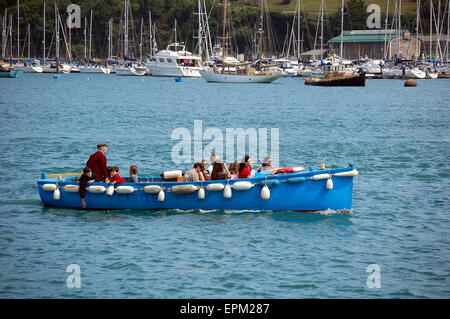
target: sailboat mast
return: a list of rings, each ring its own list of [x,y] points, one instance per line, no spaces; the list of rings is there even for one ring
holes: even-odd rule
[[[92,45],[92,20],[93,12],[91,9],[90,15],[90,19],[89,36],[89,54],[88,52],[89,59],[91,59]]]
[[[10,42],[10,49],[9,55],[10,67],[12,64],[12,55],[13,37],[12,32],[13,22],[12,13],[10,16],[9,26]]]
[[[46,5],[44,1],[43,16],[43,59],[45,63],[46,57],[46,23]]]
[[[29,60],[30,58],[30,36],[31,28],[30,30],[30,25],[29,23],[27,28],[28,40],[28,49],[27,56]]]
[[[140,57],[141,62],[142,60],[142,53],[143,43],[142,45],[143,37],[143,18],[141,18],[141,22],[140,37],[139,51]]]
[[[340,58],[343,59],[343,40],[344,22],[344,0],[342,0],[341,13],[341,33],[340,50]]]
[[[432,14],[433,2],[434,1],[430,0],[430,39],[429,43],[430,49],[430,60],[432,57],[432,24],[433,18]]]
[[[399,9],[398,10],[398,43],[398,57],[400,57],[401,49],[400,45],[401,43],[400,39],[401,35],[400,33],[401,33],[401,0],[398,0],[399,4],[398,5]]]
[[[419,35],[420,19],[420,1],[422,0],[417,0],[416,3],[416,35],[417,39],[419,39]],[[418,59],[419,53],[419,45],[416,45],[416,59]]]
[[[212,53],[212,41],[211,41],[209,25],[208,19],[208,15],[207,13],[205,0],[202,0],[202,2],[204,17],[205,21],[204,21],[203,25],[205,29],[205,36],[206,46],[205,44],[206,52],[206,59],[209,60],[210,56]]]
[[[108,23],[108,54],[107,59],[111,59],[112,51],[112,19],[111,17]]]
[[[124,57],[128,56],[128,0],[125,0],[125,14],[124,39]]]
[[[152,31],[152,26],[151,11],[148,12],[149,16],[149,45],[150,43],[149,52],[150,58],[154,57],[153,56],[153,48]]]
[[[19,60],[20,56],[20,0],[17,0],[17,57]]]
[[[300,54],[301,50],[300,51],[301,41],[300,35],[301,17],[301,13],[300,15],[301,7],[301,0],[297,0],[297,57],[300,58]]]
[[[447,20],[447,34],[446,53],[446,62],[449,62],[449,51],[450,47],[449,46],[450,28],[450,0],[448,1],[447,12],[448,13]]]
[[[260,38],[259,42],[258,59],[261,60],[262,58],[263,47],[263,43],[264,37],[263,39],[264,27],[264,0],[261,0],[261,4],[260,21],[260,25],[259,32]]]
[[[225,61],[226,43],[226,27],[227,9],[228,2],[229,1],[225,0],[223,2],[223,20],[222,39],[222,63],[226,62]],[[224,69],[223,67],[222,70]]]
[[[440,18],[441,4],[441,0],[439,0],[438,3],[438,13],[436,31],[437,38],[436,41],[436,56],[440,61],[442,58],[440,52]]]
[[[320,11],[321,11],[320,15],[321,25],[321,47],[320,45],[321,51],[321,61],[323,58],[323,24],[324,16],[323,18],[324,10],[324,0],[321,0],[321,7]]]
[[[385,24],[384,41],[384,47],[383,45],[384,51],[384,60],[388,59],[387,58],[388,53],[387,46],[387,30],[388,26],[389,12],[390,3],[389,0],[387,0],[387,6],[386,11]],[[390,59],[390,55],[389,53],[389,57]]]
[[[7,10],[5,7],[5,13],[2,24],[2,58],[5,58],[6,56],[6,52],[7,34]]]
[[[57,7],[55,2],[55,23],[56,41],[56,60],[58,60],[59,56],[59,31],[58,16]]]
[[[198,0],[198,49],[199,55],[201,58],[203,53],[202,48],[203,45],[202,40],[202,17],[201,0]]]
[[[83,32],[84,38],[84,56],[85,60],[87,57],[87,17],[85,17],[84,26],[84,34]]]

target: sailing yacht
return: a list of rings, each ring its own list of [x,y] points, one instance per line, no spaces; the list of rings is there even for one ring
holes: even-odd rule
[[[126,63],[126,64],[116,67],[115,70],[116,75],[123,76],[145,76],[148,70],[146,66],[141,65],[134,63]]]
[[[83,73],[92,73],[105,74],[109,74],[111,73],[111,69],[103,66],[100,64],[97,64],[93,65],[86,65],[80,66],[80,72]]]
[[[35,61],[31,63],[27,61],[25,61],[25,62],[21,64],[17,64],[13,65],[13,69],[22,71],[25,73],[42,73],[43,71],[43,69],[39,62],[35,62]]]
[[[226,51],[226,44],[227,34],[226,25],[228,1],[224,0],[223,5],[223,17],[222,56],[222,62],[220,66],[216,64],[210,69],[205,69],[200,71],[201,76],[208,82],[227,83],[270,83],[282,77],[282,73],[270,69],[276,67],[277,67],[277,64],[266,64],[262,57],[263,25],[263,19],[261,15],[261,26],[259,31],[260,35],[259,48],[259,60],[255,67],[251,67],[252,63],[251,62],[237,63],[231,63],[227,62],[225,57]],[[261,12],[263,15],[264,9],[264,0],[261,0]]]

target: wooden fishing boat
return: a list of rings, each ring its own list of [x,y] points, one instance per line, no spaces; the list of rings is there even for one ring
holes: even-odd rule
[[[320,86],[365,86],[365,74],[357,74],[342,72],[332,72],[330,73],[326,73],[323,78],[314,78],[314,77],[306,79],[304,83],[305,85]]]
[[[255,178],[193,182],[179,182],[181,171],[171,171],[163,173],[161,177],[140,177],[138,183],[124,183],[114,186],[109,185],[103,182],[93,182],[88,185],[85,197],[87,209],[146,209],[215,210],[261,210],[284,211],[319,211],[329,209],[347,211],[352,210],[352,199],[353,177],[358,175],[357,171],[351,164],[348,168],[328,169],[312,169],[308,170],[293,168],[270,171],[257,174]],[[38,190],[42,203],[46,206],[73,208],[82,208],[79,193],[79,183],[75,181],[81,174],[51,174],[41,173],[41,178],[37,182]]]

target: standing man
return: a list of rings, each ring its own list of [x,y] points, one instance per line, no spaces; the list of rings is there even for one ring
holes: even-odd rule
[[[99,180],[99,181],[103,181],[107,183],[109,182],[109,178],[107,168],[107,159],[105,154],[106,154],[108,147],[106,143],[100,143],[97,145],[98,151],[93,154],[90,157],[86,164],[87,167],[91,168],[92,172],[96,174]]]

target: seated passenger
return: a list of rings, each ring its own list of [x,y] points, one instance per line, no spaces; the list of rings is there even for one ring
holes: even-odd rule
[[[260,166],[257,171],[258,173],[264,171],[268,170],[272,170],[276,168],[276,167],[272,165],[272,158],[270,157],[265,157],[262,164]]]
[[[219,160],[220,161],[216,161],[213,166],[213,170],[211,176],[211,180],[220,180],[229,179],[231,178],[231,174],[230,174],[226,165]]]
[[[87,184],[90,182],[98,182],[98,179],[96,174],[92,172],[92,170],[88,167],[83,168],[83,173],[79,179],[79,193],[81,200],[81,207],[85,210],[86,206],[85,196]]]
[[[203,174],[201,170],[201,163],[198,163],[198,162],[194,164],[193,168],[184,173],[184,181],[203,181],[205,180]]]
[[[231,179],[237,179],[239,174],[238,171],[239,167],[239,163],[235,162],[234,162],[229,165],[229,170],[231,177]]]
[[[210,159],[211,163],[208,167],[208,171],[212,174],[213,168],[213,166],[215,162],[220,160],[220,156],[216,154],[212,154],[214,155],[211,155]]]
[[[241,161],[239,165],[239,171],[238,178],[251,178],[252,176],[253,161],[252,160],[247,154]]]
[[[109,167],[110,175],[111,176],[110,181],[112,185],[113,185],[121,183],[126,183],[126,180],[125,180],[118,174],[119,170],[119,168],[115,166],[111,166],[113,167]]]
[[[138,169],[136,165],[131,165],[129,168],[129,176],[130,176],[128,181],[131,182],[138,183],[138,179],[137,175]]]
[[[207,160],[202,160],[201,167],[201,171],[203,175],[203,176],[206,181],[211,180],[211,172],[207,169],[208,165]]]

